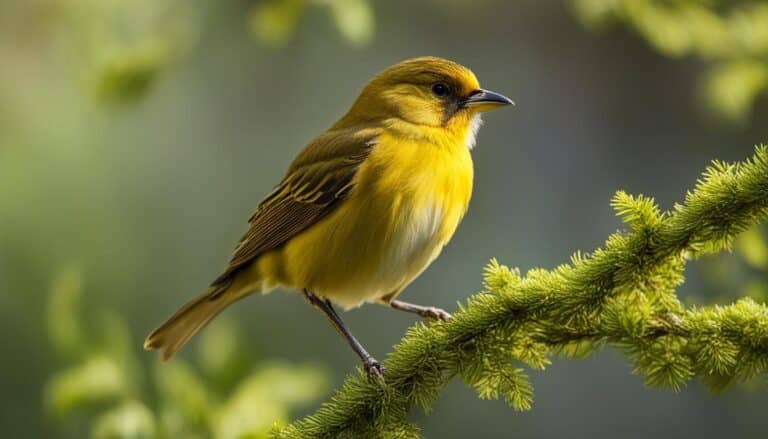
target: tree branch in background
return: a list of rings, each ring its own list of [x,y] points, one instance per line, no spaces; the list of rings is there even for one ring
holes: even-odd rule
[[[685,0],[670,2],[651,0],[568,0],[579,20],[591,29],[603,28],[616,22],[624,25],[636,33],[660,54],[674,58],[695,57],[708,68],[700,85],[701,94],[707,107],[717,115],[734,122],[744,123],[748,120],[756,100],[768,90],[768,23],[768,4],[760,0],[707,1]]]
[[[369,382],[361,372],[348,378],[341,389],[314,414],[273,432],[276,438],[335,437],[419,437],[419,428],[405,419],[414,404],[427,411],[443,387],[456,376],[477,389],[480,398],[503,398],[515,410],[526,410],[532,407],[533,389],[525,369],[544,370],[554,353],[574,357],[589,355],[607,343],[626,355],[649,386],[678,390],[693,378],[699,379],[715,390],[768,373],[768,307],[745,298],[732,305],[686,309],[674,292],[684,279],[683,272],[686,261],[699,255],[727,249],[736,235],[764,219],[768,213],[768,148],[760,146],[748,162],[733,164],[714,162],[682,204],[662,213],[651,198],[618,192],[611,204],[632,230],[611,235],[604,246],[590,254],[575,253],[570,263],[549,271],[535,268],[522,277],[519,271],[492,261],[485,271],[485,291],[469,298],[449,322],[412,326],[385,362],[385,382]]]

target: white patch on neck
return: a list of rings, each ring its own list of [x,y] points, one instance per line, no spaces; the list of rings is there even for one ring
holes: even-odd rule
[[[483,123],[480,113],[474,115],[470,123],[470,125],[465,142],[468,149],[473,149],[476,143],[476,137],[479,130]]]

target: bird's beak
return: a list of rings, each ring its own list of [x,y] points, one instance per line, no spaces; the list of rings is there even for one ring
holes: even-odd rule
[[[475,110],[480,112],[489,111],[507,105],[515,105],[514,101],[501,94],[492,91],[480,89],[480,90],[475,91],[466,98],[461,101],[461,105],[465,107],[471,107]]]

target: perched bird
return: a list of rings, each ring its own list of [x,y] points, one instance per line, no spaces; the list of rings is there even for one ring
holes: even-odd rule
[[[436,258],[452,236],[467,209],[473,187],[473,166],[470,151],[481,123],[480,113],[513,103],[508,97],[482,89],[471,70],[452,61],[435,57],[421,57],[403,61],[377,74],[364,88],[348,112],[330,128],[310,142],[290,166],[284,178],[260,204],[249,220],[250,228],[241,239],[227,268],[203,294],[187,303],[145,339],[145,349],[161,349],[163,361],[169,358],[225,307],[255,292],[265,293],[277,286],[301,290],[312,305],[323,311],[361,359],[365,369],[370,375],[381,375],[382,367],[346,329],[333,304],[349,310],[364,303],[377,303],[430,318],[447,320],[451,315],[438,308],[417,305],[397,300],[400,293]]]

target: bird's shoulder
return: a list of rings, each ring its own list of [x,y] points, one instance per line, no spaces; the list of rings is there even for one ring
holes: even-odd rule
[[[368,127],[351,127],[340,129],[331,129],[313,139],[297,156],[291,163],[282,180],[274,189],[259,205],[249,221],[251,223],[259,217],[261,213],[273,203],[288,198],[298,202],[314,204],[325,204],[344,197],[360,165],[369,156],[381,133],[381,129]]]
[[[311,226],[331,212],[349,193],[354,183],[355,174],[374,146],[380,133],[380,129],[367,127],[351,127],[340,129],[331,129],[312,140],[293,161],[281,181],[268,196],[263,199],[249,220],[249,228],[239,241],[232,258],[225,272],[214,281],[213,286],[224,285],[231,280],[233,274],[263,253],[280,247],[299,233]]]
[[[342,160],[348,161],[352,158],[364,156],[376,142],[382,131],[380,127],[358,126],[352,126],[343,128],[333,128],[321,134],[311,141],[296,157],[291,163],[286,173],[286,177],[310,167],[321,164],[327,164]]]

